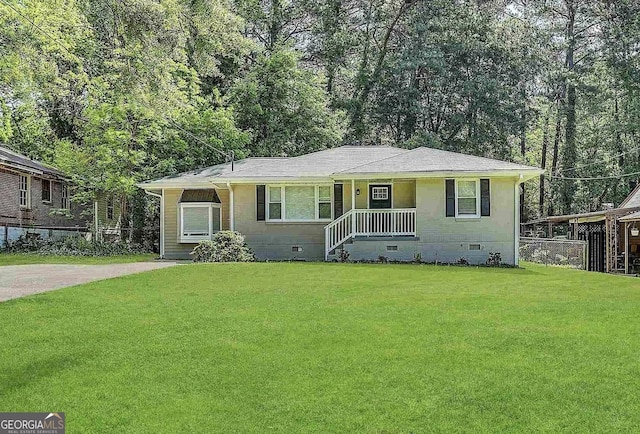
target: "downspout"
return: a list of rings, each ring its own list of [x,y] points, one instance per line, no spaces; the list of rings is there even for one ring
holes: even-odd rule
[[[230,200],[229,205],[230,230],[235,232],[235,228],[234,207],[234,193],[233,186],[229,183],[231,182],[227,182],[227,187],[229,190],[229,196]]]
[[[514,265],[519,267],[519,251],[520,229],[520,190],[519,186],[523,181],[523,176],[521,173],[519,177],[516,181],[514,189]]]

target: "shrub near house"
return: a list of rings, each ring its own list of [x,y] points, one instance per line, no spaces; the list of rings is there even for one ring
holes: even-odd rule
[[[191,254],[193,257],[194,262],[250,262],[256,260],[250,249],[248,248],[244,238],[240,233],[232,231],[220,231],[215,234],[212,240],[205,240],[200,242],[194,249]]]

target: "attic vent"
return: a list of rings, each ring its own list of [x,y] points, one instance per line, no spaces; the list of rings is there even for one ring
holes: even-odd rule
[[[292,246],[292,252],[302,252],[303,250],[304,249],[300,246]]]
[[[398,246],[396,245],[387,245],[386,248],[387,251],[396,251],[398,250]]]
[[[469,250],[481,250],[481,245],[479,244],[469,244]]]

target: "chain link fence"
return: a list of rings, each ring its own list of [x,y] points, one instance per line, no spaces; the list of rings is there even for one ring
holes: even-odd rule
[[[521,237],[519,251],[521,260],[548,265],[562,266],[570,268],[585,269],[586,253],[587,246],[586,241]]]

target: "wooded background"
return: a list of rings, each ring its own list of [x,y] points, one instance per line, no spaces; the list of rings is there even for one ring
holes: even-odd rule
[[[545,215],[599,209],[605,201],[619,204],[639,177],[640,167],[640,3],[635,0],[460,1],[450,0],[0,0],[0,143],[69,172],[76,182],[75,200],[90,200],[97,190],[112,193],[131,205],[130,220],[140,222],[149,204],[135,182],[222,162],[232,150],[238,158],[249,156],[292,156],[342,144],[386,144],[408,148],[426,146],[525,163],[545,168],[545,175],[526,185],[523,221]]]

